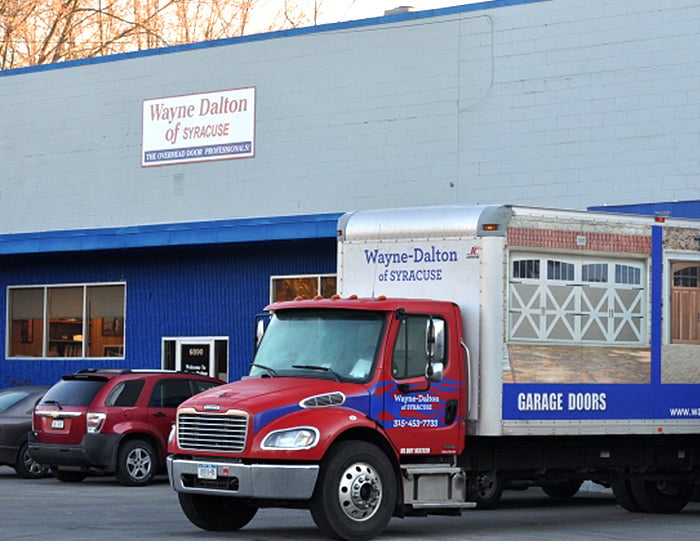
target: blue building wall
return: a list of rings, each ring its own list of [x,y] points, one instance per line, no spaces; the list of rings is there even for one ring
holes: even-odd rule
[[[326,239],[158,248],[8,256],[3,257],[0,272],[0,303],[7,307],[7,286],[125,281],[126,285],[125,359],[84,359],[62,358],[40,359],[6,359],[6,346],[0,358],[0,388],[23,384],[52,384],[64,374],[88,367],[160,368],[161,364],[161,337],[166,336],[229,336],[229,380],[238,379],[247,372],[253,353],[253,318],[269,301],[270,275],[335,273],[336,264],[335,239]],[[6,325],[1,325],[0,332],[1,341],[6,345]]]

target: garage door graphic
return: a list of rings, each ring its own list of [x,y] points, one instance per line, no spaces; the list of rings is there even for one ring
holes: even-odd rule
[[[509,340],[531,342],[641,345],[645,344],[647,323],[644,318],[646,298],[645,287],[647,282],[644,263],[632,260],[604,260],[592,258],[563,258],[558,256],[531,254],[519,254],[510,260],[509,309]]]

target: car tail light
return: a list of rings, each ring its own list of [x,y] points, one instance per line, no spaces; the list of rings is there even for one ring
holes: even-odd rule
[[[106,413],[88,412],[86,417],[87,427],[87,432],[94,434],[99,433],[103,427],[106,419]]]

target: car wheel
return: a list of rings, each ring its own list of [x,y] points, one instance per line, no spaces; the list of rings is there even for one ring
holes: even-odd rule
[[[83,481],[87,477],[87,473],[79,471],[68,470],[64,470],[60,469],[56,466],[51,466],[50,468],[51,472],[55,478],[62,482],[71,483],[75,483]]]
[[[180,505],[185,515],[196,526],[207,531],[235,531],[243,527],[251,521],[259,509],[235,498],[185,493],[178,493]]]
[[[152,445],[146,441],[139,439],[133,439],[125,441],[121,446],[119,452],[116,473],[116,477],[122,485],[129,486],[143,486],[148,484],[152,481],[157,465],[157,455]]]
[[[17,458],[14,467],[15,470],[18,475],[23,478],[41,478],[46,477],[49,473],[49,466],[38,463],[29,455],[28,448],[28,443],[24,441],[18,452]]]
[[[348,441],[339,444],[330,450],[322,465],[310,506],[312,518],[321,531],[332,537],[345,540],[355,540],[370,539],[378,535],[384,530],[393,514],[397,499],[397,484],[393,468],[388,458],[378,447],[364,442]]]

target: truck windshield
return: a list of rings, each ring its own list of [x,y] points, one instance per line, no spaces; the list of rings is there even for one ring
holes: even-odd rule
[[[344,381],[364,382],[370,379],[384,326],[385,314],[345,310],[285,310],[273,314],[250,371],[250,376],[287,376],[321,378],[328,378]]]

